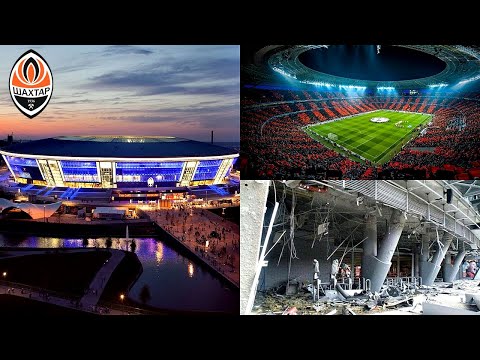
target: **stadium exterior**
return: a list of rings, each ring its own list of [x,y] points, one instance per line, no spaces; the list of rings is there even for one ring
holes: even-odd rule
[[[161,136],[61,136],[11,145],[0,151],[8,167],[16,182],[47,186],[54,186],[100,188],[124,188],[190,186],[220,184],[225,182],[238,156],[235,150],[201,142],[181,138]]]

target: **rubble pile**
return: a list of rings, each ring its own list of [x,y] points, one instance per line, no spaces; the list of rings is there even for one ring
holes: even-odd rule
[[[453,283],[436,282],[433,286],[416,286],[412,284],[403,283],[398,285],[384,285],[379,293],[359,290],[346,290],[339,292],[335,290],[323,290],[322,294],[317,301],[313,301],[313,284],[291,281],[287,290],[287,283],[263,293],[258,293],[253,310],[253,314],[271,315],[275,314],[282,315],[329,315],[410,314],[453,313],[480,314],[480,290],[479,281],[465,280],[458,280]],[[428,304],[428,310],[424,311],[424,303]]]
[[[263,293],[258,293],[255,304],[253,308],[253,313],[267,315],[279,314],[288,315],[346,315],[369,314],[383,313],[392,309],[411,307],[415,305],[414,297],[419,294],[417,290],[404,284],[403,286],[385,286],[380,293],[374,293],[357,290],[344,291],[351,294],[346,298],[335,290],[324,290],[324,296],[320,297],[318,301],[313,301],[311,284],[304,284],[290,283],[288,291],[286,289],[286,283],[280,286]],[[297,289],[295,292],[292,287]]]

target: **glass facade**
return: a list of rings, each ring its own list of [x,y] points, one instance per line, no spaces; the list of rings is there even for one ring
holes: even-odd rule
[[[198,165],[195,173],[193,179],[194,181],[205,180],[209,180],[214,179],[222,162],[222,160],[202,160],[204,161],[200,161]]]
[[[44,180],[42,175],[40,171],[36,159],[16,157],[6,156],[5,157],[12,170],[17,178],[22,178],[36,180]]]
[[[166,187],[207,185],[215,183],[216,178],[220,184],[224,179],[217,178],[217,174],[224,174],[230,162],[223,159],[211,160],[161,161],[127,161],[108,161],[109,169],[104,167],[102,161],[60,160],[45,158],[37,159],[19,156],[11,156],[3,155],[11,170],[14,174],[17,182],[28,183],[44,183],[50,186],[93,187],[100,187],[104,188],[113,187],[125,188],[134,187]],[[106,182],[106,175],[109,175]]]
[[[149,178],[153,178],[154,183],[163,182],[175,182],[180,180],[183,167],[183,162],[116,162],[116,182],[119,183],[125,182],[132,183],[147,183]]]
[[[84,161],[60,161],[61,166],[65,181],[70,182],[99,182],[99,178],[98,176],[96,162]]]

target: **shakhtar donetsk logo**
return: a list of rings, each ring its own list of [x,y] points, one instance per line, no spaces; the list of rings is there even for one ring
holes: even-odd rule
[[[9,83],[11,96],[13,101],[19,110],[25,115],[31,119],[43,111],[47,105],[52,95],[53,89],[53,79],[51,71],[47,63],[42,56],[33,50],[29,50],[18,59],[11,70]]]

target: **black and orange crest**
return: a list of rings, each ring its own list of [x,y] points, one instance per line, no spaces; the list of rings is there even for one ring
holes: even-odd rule
[[[18,59],[11,70],[9,83],[10,93],[13,101],[19,110],[25,115],[31,119],[43,111],[47,105],[52,95],[53,89],[53,79],[51,71],[47,63],[42,56],[33,50],[29,50]]]

